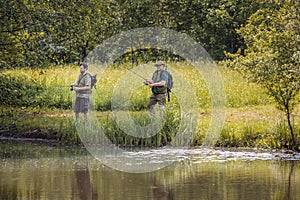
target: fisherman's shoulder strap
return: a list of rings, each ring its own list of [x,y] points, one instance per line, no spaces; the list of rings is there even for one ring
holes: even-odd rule
[[[77,82],[77,86],[80,82],[80,81],[89,73],[84,74]]]
[[[158,74],[158,70],[157,70],[153,73],[152,80],[155,80],[157,78]]]

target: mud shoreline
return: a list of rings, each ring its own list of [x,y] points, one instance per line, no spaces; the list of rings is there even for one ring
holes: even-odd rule
[[[62,146],[66,145],[68,144],[67,143],[54,138],[39,137],[38,138],[36,133],[40,132],[37,130],[33,131],[30,135],[35,137],[28,137],[28,132],[24,133],[10,135],[6,134],[4,137],[1,133],[0,136],[0,142],[5,141],[15,143],[23,143],[35,145],[56,146]],[[298,154],[299,152],[291,150],[283,149],[269,149],[250,147],[204,147],[205,148],[210,148],[215,150],[233,152],[242,152],[263,153],[273,153],[292,154]],[[84,145],[80,142],[77,144],[72,144],[71,146],[80,147],[84,147]],[[192,146],[194,147],[189,147],[189,149],[195,149],[204,148],[202,147],[204,146]],[[69,143],[68,146],[70,146],[71,145]],[[26,136],[27,137],[22,137],[22,136]],[[160,148],[164,148],[162,147],[157,147]],[[138,148],[140,147],[135,147]]]

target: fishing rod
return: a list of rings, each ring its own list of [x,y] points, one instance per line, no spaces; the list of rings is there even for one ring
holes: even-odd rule
[[[59,86],[46,86],[44,87],[55,88],[60,88],[69,87],[73,87],[70,85],[63,85]]]
[[[73,86],[69,85],[63,85],[59,86],[45,86],[48,88],[70,88],[70,91],[73,91]]]
[[[143,79],[144,80],[146,80],[144,77],[132,70],[125,67],[125,69],[129,71],[139,77]]]
[[[148,82],[146,80],[146,78],[145,78],[139,74],[132,70],[125,67],[125,69],[129,71],[137,76],[141,78],[145,81],[144,84],[147,85],[148,85]],[[134,53],[132,45],[132,42],[131,45],[131,64],[133,67],[134,63]]]

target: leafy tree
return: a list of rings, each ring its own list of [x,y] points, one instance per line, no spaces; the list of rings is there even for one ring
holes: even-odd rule
[[[23,0],[12,0],[10,1],[0,0],[2,6],[0,15],[1,17],[0,23],[1,27],[0,34],[0,68],[6,67],[29,66],[34,66],[39,67],[49,63],[54,63],[58,64],[76,62],[82,60],[91,49],[108,35],[113,33],[108,31],[115,23],[114,14],[110,11],[111,7],[106,5],[109,1],[104,0],[100,2],[96,0],[79,0],[73,1],[69,0],[65,1],[61,0],[54,1],[40,0],[27,1]]]
[[[297,102],[296,96],[299,92],[300,88],[300,8],[300,1],[294,0],[278,1],[280,0],[267,3],[263,3],[263,7],[251,16],[246,26],[238,30],[238,33],[242,35],[248,48],[243,52],[232,54],[228,54],[229,57],[235,59],[229,65],[243,73],[249,80],[257,82],[266,88],[268,92],[275,100],[279,109],[285,113],[292,140],[292,146],[296,148],[296,140],[291,118],[291,114]]]
[[[42,0],[12,0],[8,1],[4,0],[0,0],[1,5],[0,20],[0,68],[20,66],[44,66],[49,63],[61,64],[77,62],[81,60],[98,44],[115,34],[135,28],[154,26],[163,28],[167,28],[186,33],[197,41],[202,43],[214,59],[220,60],[224,58],[224,49],[232,53],[239,47],[243,46],[243,40],[236,34],[235,29],[246,23],[246,20],[250,14],[257,10],[257,3],[252,0],[238,1],[234,0],[222,0],[218,2],[209,0],[168,0],[160,1],[138,0],[134,1],[126,0],[73,0],[58,0],[54,1]]]
[[[186,10],[187,12],[181,15],[183,23],[181,26],[188,26],[184,28],[190,36],[194,38],[196,41],[200,41],[214,59],[221,60],[225,58],[224,50],[232,53],[237,51],[238,48],[244,48],[244,43],[241,37],[235,31],[247,22],[246,21],[251,14],[258,10],[259,5],[256,1],[250,0],[241,1],[233,0],[222,0],[218,1],[204,0],[195,0],[190,2]],[[190,18],[186,20],[185,16],[190,16]]]
[[[25,10],[25,4],[22,2],[16,2],[15,4],[11,1],[0,0],[1,4],[0,23],[0,66],[6,67],[10,67],[12,63],[16,63],[22,60],[22,41],[18,38],[19,33],[25,29],[25,28],[22,22],[22,18],[25,19],[24,8]]]
[[[243,47],[243,41],[240,36],[236,33],[236,29],[239,28],[246,23],[247,18],[259,8],[259,4],[255,1],[251,0],[240,1],[232,0],[222,0],[217,2],[209,0],[167,0],[161,1],[157,0],[151,1],[138,0],[134,1],[126,0],[115,0],[118,7],[117,12],[123,16],[119,30],[127,30],[140,27],[154,26],[159,27],[166,28],[181,32],[186,33],[196,41],[201,42],[213,58],[214,59],[221,60],[225,58],[224,51],[235,52],[239,47]]]

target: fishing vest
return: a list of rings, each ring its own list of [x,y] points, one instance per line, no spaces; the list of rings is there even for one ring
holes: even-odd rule
[[[152,79],[154,82],[155,83],[159,82],[163,80],[167,82],[166,83],[165,86],[153,86],[152,89],[153,94],[163,94],[167,93],[167,89],[166,84],[167,86],[168,77],[167,72],[164,70],[158,71],[160,70],[156,70],[153,74]]]

